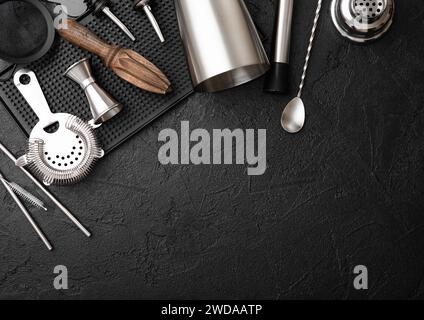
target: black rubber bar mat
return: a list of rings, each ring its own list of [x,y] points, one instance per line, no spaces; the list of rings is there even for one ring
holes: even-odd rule
[[[133,43],[116,25],[105,16],[93,18],[91,15],[83,20],[84,24],[107,42],[132,49],[141,54],[161,69],[168,77],[172,83],[173,92],[165,96],[148,93],[120,79],[110,70],[103,66],[99,58],[64,41],[58,34],[54,46],[46,56],[27,67],[35,72],[53,112],[64,112],[73,114],[90,121],[91,115],[85,95],[78,85],[62,75],[67,68],[80,59],[87,56],[92,57],[92,65],[94,74],[99,84],[123,104],[124,109],[121,113],[97,130],[98,136],[106,152],[111,151],[190,94],[193,90],[179,33],[173,0],[156,1],[154,12],[167,41],[162,45],[144,13],[132,10],[132,0],[120,0],[113,3],[111,9],[129,28],[137,38],[137,42]],[[14,86],[12,78],[5,82],[0,83],[0,96],[11,114],[28,136],[38,120],[34,113]]]

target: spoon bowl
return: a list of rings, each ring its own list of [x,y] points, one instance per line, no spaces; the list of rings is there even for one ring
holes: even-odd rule
[[[290,133],[297,133],[301,131],[304,126],[305,122],[305,109],[304,104],[301,98],[297,97],[288,103],[283,112],[281,120],[281,124],[284,130]]]

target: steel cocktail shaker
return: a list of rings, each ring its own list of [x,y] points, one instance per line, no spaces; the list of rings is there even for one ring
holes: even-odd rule
[[[195,89],[199,91],[213,92],[228,89],[245,83],[261,76],[266,73],[269,68],[269,62],[255,26],[246,6],[243,0],[175,0],[176,9],[181,35],[185,49],[192,79]]]

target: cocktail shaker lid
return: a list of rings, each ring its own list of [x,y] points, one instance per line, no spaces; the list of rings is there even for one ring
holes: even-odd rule
[[[361,43],[365,43],[379,38],[388,31],[393,21],[395,8],[394,0],[333,0],[331,6],[331,11],[333,23],[339,32],[346,38],[354,42]]]

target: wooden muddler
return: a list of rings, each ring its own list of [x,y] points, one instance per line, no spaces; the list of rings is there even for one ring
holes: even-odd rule
[[[132,50],[110,45],[101,40],[91,31],[74,20],[68,20],[64,24],[63,28],[58,30],[59,34],[65,39],[71,43],[79,47],[99,56],[105,65],[114,71],[119,77],[140,88],[153,93],[165,94],[171,91],[171,83],[163,73],[156,66],[139,54]]]

